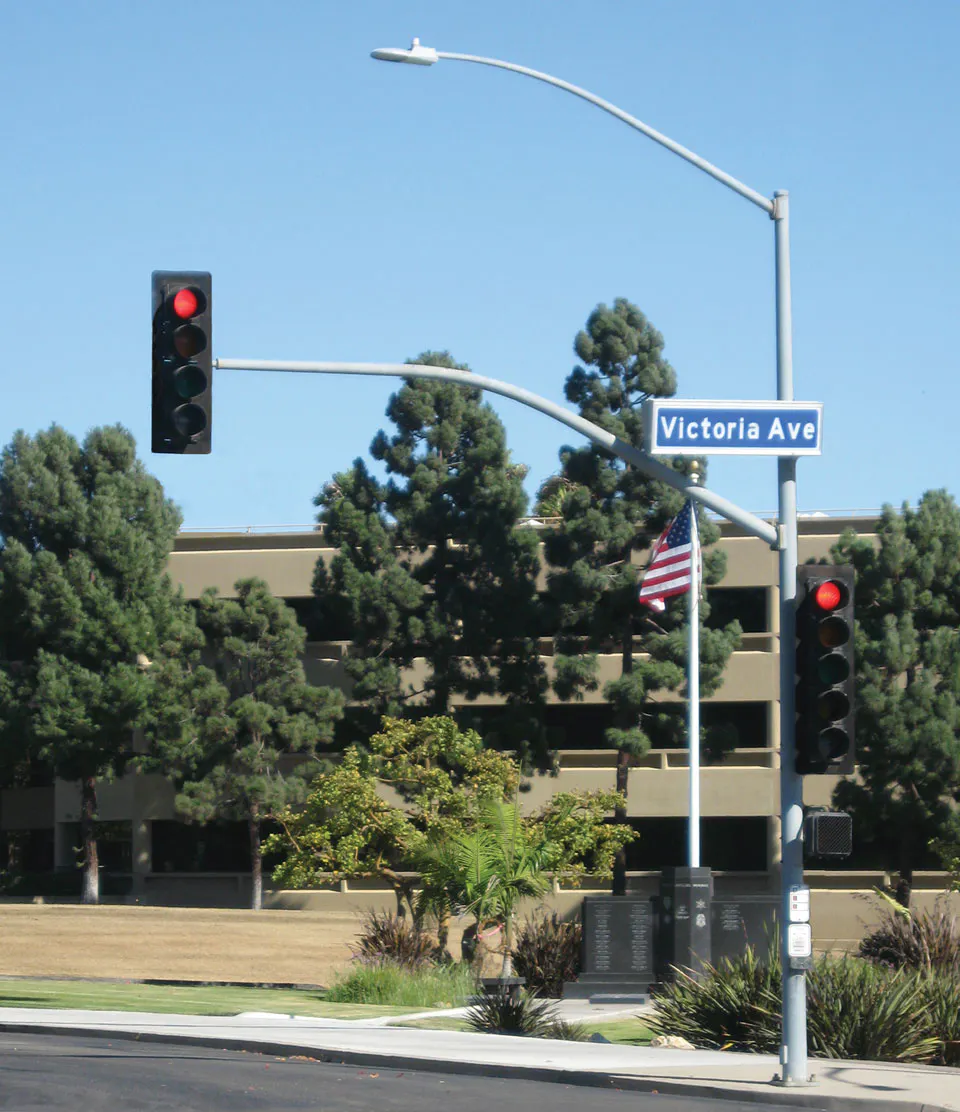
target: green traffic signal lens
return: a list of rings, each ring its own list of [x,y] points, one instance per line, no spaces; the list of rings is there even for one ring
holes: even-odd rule
[[[817,624],[817,636],[820,644],[825,648],[835,648],[846,644],[850,638],[850,626],[844,619],[836,616],[832,616]]]
[[[176,329],[173,338],[174,348],[181,357],[189,359],[194,357],[204,350],[207,345],[206,333],[199,326],[188,324]]]
[[[850,712],[850,700],[843,691],[831,690],[821,695],[817,700],[817,714],[822,721],[828,722],[845,718]]]
[[[817,676],[821,683],[828,685],[834,685],[844,681],[850,676],[850,668],[849,663],[845,657],[837,653],[833,653],[821,659],[817,664]]]
[[[201,368],[195,364],[188,364],[176,369],[174,376],[174,387],[178,395],[184,399],[189,399],[203,393],[207,387],[207,377]]]
[[[201,407],[191,403],[179,406],[173,413],[172,421],[176,430],[182,437],[189,438],[195,436],[204,430],[207,424],[207,415]]]

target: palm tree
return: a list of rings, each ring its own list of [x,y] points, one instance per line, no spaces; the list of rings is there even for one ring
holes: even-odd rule
[[[480,804],[475,828],[450,835],[440,842],[426,848],[419,863],[423,884],[420,907],[437,915],[440,921],[452,911],[470,914],[475,918],[479,949],[483,929],[497,922],[504,928],[504,948],[501,978],[513,976],[512,956],[515,910],[521,899],[542,896],[550,886],[544,871],[554,856],[555,847],[547,840],[532,841],[520,818],[518,805],[489,797]]]
[[[554,474],[546,479],[538,489],[534,506],[534,515],[538,517],[551,518],[562,518],[565,503],[577,488],[577,484],[568,479],[562,474]]]

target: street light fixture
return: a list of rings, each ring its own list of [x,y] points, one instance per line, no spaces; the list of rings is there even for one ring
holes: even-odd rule
[[[781,914],[784,925],[790,921],[790,889],[803,886],[803,778],[795,771],[795,606],[798,553],[796,501],[796,460],[792,457],[778,458],[779,506],[780,678]],[[777,401],[794,400],[792,364],[792,320],[789,255],[789,215],[787,191],[777,191],[772,199],[765,197],[686,148],[611,103],[579,87],[548,74],[498,59],[433,50],[414,39],[409,50],[385,47],[372,52],[373,59],[429,66],[441,59],[470,62],[515,72],[554,86],[591,103],[634,128],[762,209],[774,222],[776,315]],[[787,930],[783,929],[783,1020],[781,1050],[782,1081],[787,1085],[802,1085],[808,1083],[805,974],[792,966],[786,943]]]
[[[394,48],[380,48],[371,52],[371,57],[377,60],[420,65],[432,65],[436,63],[439,56],[436,50],[421,46],[419,39],[413,38],[410,49]]]

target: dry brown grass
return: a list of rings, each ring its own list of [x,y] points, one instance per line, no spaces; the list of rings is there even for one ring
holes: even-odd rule
[[[359,915],[279,910],[258,911],[109,905],[101,906],[0,904],[0,975],[76,977],[328,985],[335,970],[349,963],[352,943],[359,929]]]

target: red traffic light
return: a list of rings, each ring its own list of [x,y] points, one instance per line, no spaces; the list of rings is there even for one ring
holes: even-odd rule
[[[183,288],[177,292],[173,299],[173,311],[180,319],[188,319],[196,315],[199,305],[197,294],[191,288]]]
[[[840,585],[833,581],[828,581],[819,585],[814,592],[814,600],[819,609],[829,612],[835,610],[841,603],[843,595]]]

